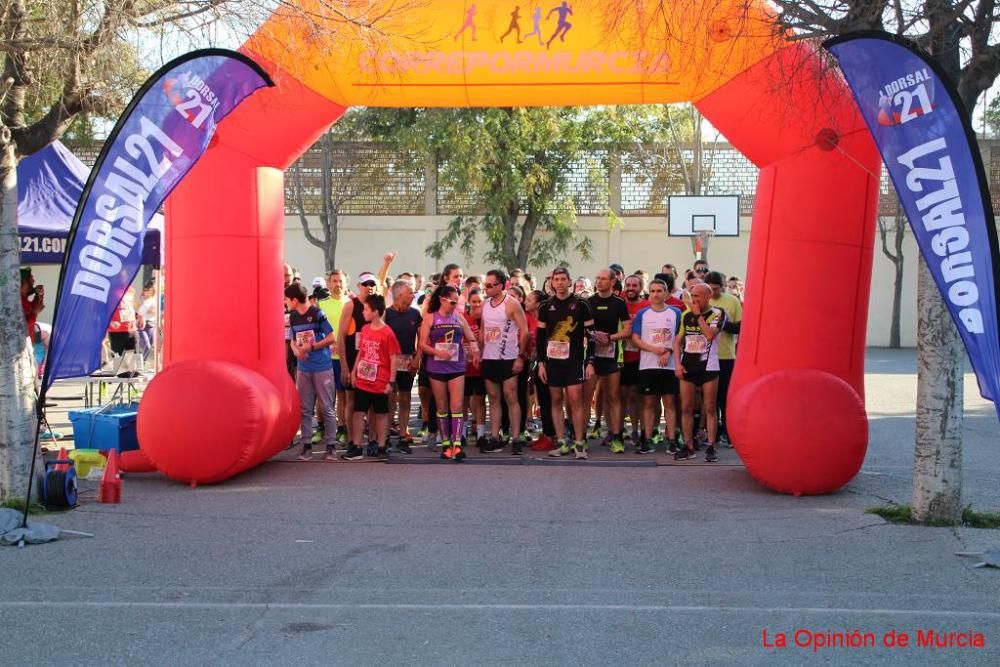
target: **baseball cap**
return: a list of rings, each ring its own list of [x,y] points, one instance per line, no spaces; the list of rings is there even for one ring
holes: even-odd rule
[[[624,270],[623,266],[617,263],[614,263],[609,266],[610,270],[620,273],[624,274]]]
[[[357,283],[360,285],[364,284],[366,282],[374,282],[377,286],[378,281],[375,275],[369,272],[362,272],[358,277]]]
[[[322,277],[318,276],[314,277],[311,284],[313,288],[325,288],[327,287],[325,279]]]

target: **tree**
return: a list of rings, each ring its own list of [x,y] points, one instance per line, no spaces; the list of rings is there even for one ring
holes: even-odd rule
[[[457,248],[470,258],[480,232],[488,244],[483,260],[510,269],[566,264],[570,251],[588,259],[592,240],[578,233],[573,177],[583,173],[591,185],[604,186],[610,157],[607,143],[602,151],[591,149],[613,134],[612,128],[621,128],[621,117],[617,109],[543,108],[481,108],[461,109],[369,110],[367,125],[371,135],[397,142],[400,147],[437,162],[438,184],[446,206],[461,210],[449,223],[444,235],[426,249],[431,256],[440,260],[449,249]],[[614,220],[604,193],[604,211]]]
[[[905,257],[903,253],[903,245],[907,223],[906,215],[901,206],[897,206],[897,210],[892,219],[892,223],[887,223],[885,217],[878,215],[877,222],[881,245],[883,254],[893,263],[894,269],[893,297],[891,317],[889,348],[900,349],[901,308]],[[889,250],[889,237],[891,231],[892,237],[893,250]]]
[[[383,190],[395,171],[414,171],[417,167],[412,159],[396,150],[393,146],[366,140],[358,129],[358,112],[351,111],[328,131],[320,140],[315,147],[294,163],[290,170],[289,188],[305,237],[310,243],[323,251],[325,270],[329,272],[335,269],[340,216],[348,205],[367,195]],[[310,224],[311,214],[315,214],[319,229],[314,233]],[[416,199],[422,198],[422,192],[416,191],[409,193]],[[397,159],[385,160],[387,154]]]
[[[932,56],[957,89],[969,120],[979,98],[993,83],[1000,71],[1000,49],[993,28],[999,17],[996,0],[924,0],[918,3],[904,3],[899,0],[825,0],[818,2],[799,2],[795,0],[774,0],[781,11],[778,24],[802,37],[818,37],[841,34],[860,29],[888,30],[914,39]],[[918,385],[914,477],[911,503],[914,519],[921,522],[957,523],[961,517],[963,390],[964,354],[960,338],[923,259],[918,262]]]
[[[275,3],[259,0],[0,0],[0,48],[3,60],[3,75],[0,81],[0,311],[0,447],[0,499],[26,495],[34,434],[35,400],[31,353],[19,296],[16,165],[19,158],[36,152],[65,134],[79,116],[90,114],[115,118],[143,74],[133,47],[139,35],[169,40],[172,44],[204,42],[204,29],[226,18],[238,34],[247,35],[260,18],[273,12]],[[371,36],[373,42],[384,38],[383,24],[409,5],[405,1],[389,9],[349,0],[331,0],[318,12],[303,13],[304,20],[313,22],[332,42],[339,27],[349,28],[353,35]]]
[[[702,195],[707,193],[711,180],[718,134],[710,147],[705,146],[703,117],[694,104],[681,104],[638,107],[640,113],[646,110],[645,117],[631,127],[637,127],[637,140],[629,153],[629,160],[634,169],[644,174],[651,184],[650,200],[663,202],[670,194]],[[699,257],[698,245],[701,240],[700,257],[708,261],[708,239],[691,236],[692,253]]]

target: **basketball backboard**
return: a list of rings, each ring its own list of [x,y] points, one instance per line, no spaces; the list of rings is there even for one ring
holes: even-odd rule
[[[739,237],[739,195],[707,196],[679,195],[669,197],[668,208],[668,236],[695,236],[701,233],[709,233],[716,237]]]

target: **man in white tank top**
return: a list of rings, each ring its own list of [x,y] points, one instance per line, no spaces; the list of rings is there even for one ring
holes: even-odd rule
[[[482,352],[481,374],[485,381],[489,399],[490,425],[490,439],[481,452],[488,453],[502,451],[504,447],[499,438],[501,415],[501,399],[507,403],[512,441],[512,455],[521,455],[523,447],[520,430],[521,412],[517,396],[517,377],[526,362],[525,352],[530,331],[521,305],[506,293],[507,276],[502,270],[494,269],[487,272],[483,286],[486,297],[483,307],[482,322],[479,333]]]

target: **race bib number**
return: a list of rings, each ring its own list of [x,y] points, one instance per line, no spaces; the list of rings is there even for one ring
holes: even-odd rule
[[[651,344],[656,345],[667,345],[669,342],[669,330],[666,328],[656,328],[652,330],[651,339]]]
[[[616,345],[612,340],[605,344],[596,344],[595,351],[595,356],[602,358],[614,358],[616,355]]]
[[[484,331],[484,339],[486,343],[498,343],[501,338],[501,329],[498,327],[486,327]]]
[[[290,313],[286,312],[284,315],[284,324],[286,339],[290,338],[291,325],[290,318]]]
[[[457,362],[459,359],[459,343],[451,343],[439,342],[435,344],[435,350],[448,353],[449,357],[446,359],[441,360],[446,361]]]
[[[413,356],[408,354],[401,354],[396,356],[396,365],[397,371],[402,372],[406,372],[412,360]]]
[[[315,344],[315,332],[312,330],[307,330],[303,331],[296,332],[296,341],[299,346],[304,346],[308,344]]]
[[[551,359],[564,360],[569,359],[570,345],[569,341],[548,341],[547,348],[547,356]]]
[[[698,335],[687,335],[684,337],[685,343],[685,352],[689,354],[705,354],[708,350],[708,342],[704,335],[696,334]]]
[[[634,343],[631,336],[625,341],[624,348],[626,352],[636,352],[640,350]]]
[[[368,382],[376,382],[378,367],[376,363],[370,361],[360,360],[359,359],[357,369],[357,374],[359,378]]]

